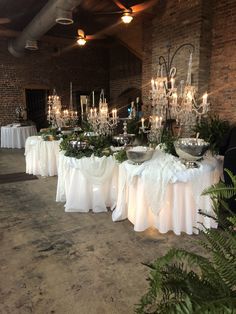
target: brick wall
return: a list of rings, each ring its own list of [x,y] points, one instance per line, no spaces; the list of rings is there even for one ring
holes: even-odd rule
[[[44,88],[51,89],[56,86],[57,91],[62,97],[62,104],[69,104],[69,82],[73,81],[73,90],[91,91],[93,89],[105,88],[107,97],[111,105],[119,106],[120,95],[124,95],[125,91],[131,89],[135,91],[141,90],[144,111],[148,112],[150,108],[149,94],[151,77],[156,74],[158,59],[160,55],[167,56],[167,45],[172,44],[171,54],[181,43],[192,43],[195,47],[193,59],[192,80],[199,92],[200,97],[207,89],[210,95],[209,99],[212,105],[212,110],[224,118],[236,122],[236,27],[236,2],[232,0],[207,0],[207,6],[205,0],[168,0],[166,1],[159,1],[154,10],[154,18],[144,20],[143,31],[143,62],[124,47],[118,44],[108,49],[98,47],[88,46],[81,49],[77,48],[58,57],[53,56],[53,47],[46,44],[41,45],[39,52],[28,53],[25,57],[17,59],[7,52],[7,41],[0,41],[0,125],[11,122],[15,116],[15,108],[25,102],[24,88]],[[188,49],[183,49],[176,56],[172,64],[178,68],[177,79],[186,79],[187,68],[189,55]]]
[[[125,101],[129,102],[129,98],[135,100],[136,97],[141,95],[142,66],[141,60],[132,53],[126,48],[118,44],[110,49],[110,94],[111,98],[110,100],[111,104],[117,107],[123,106]],[[127,95],[126,100],[125,97],[120,97],[125,94]],[[127,90],[127,94],[125,93]],[[131,91],[131,93],[128,92]]]
[[[214,13],[213,17],[212,38],[212,49],[210,75],[210,98],[214,111],[219,114],[221,118],[227,119],[231,122],[236,123],[236,1],[234,0],[223,0],[225,1],[215,0],[213,9]]]
[[[218,113],[221,117],[236,122],[236,55],[235,51],[236,47],[236,2],[233,0],[210,0],[206,1],[202,0],[170,0],[166,1],[160,1],[154,10],[155,18],[151,21],[144,22],[143,41],[143,46],[144,56],[142,70],[142,82],[143,108],[145,112],[150,111],[150,102],[148,98],[150,87],[150,80],[156,73],[159,55],[167,56],[167,46],[169,43],[172,47],[171,53],[180,45],[184,43],[191,43],[195,46],[195,50],[193,58],[192,81],[197,88],[200,98],[206,90],[210,95],[209,100],[211,104],[212,112]],[[186,48],[176,55],[173,64],[178,69],[177,78],[186,79],[188,59],[188,50]]]
[[[170,45],[170,59],[172,56],[176,49],[181,45],[187,43],[194,45],[195,49],[193,56],[192,77],[193,82],[198,88],[199,82],[199,67],[200,63],[199,59],[200,53],[201,15],[202,8],[200,0],[188,1],[172,1],[160,1],[158,6],[155,7],[154,11],[155,17],[151,22],[147,22],[144,26],[144,48],[145,56],[143,64],[143,79],[142,83],[143,89],[143,94],[144,110],[150,110],[150,102],[148,99],[151,78],[156,76],[157,70],[157,66],[159,62],[159,57],[162,56],[167,60],[168,54],[168,48]],[[173,60],[172,66],[177,67],[176,84],[182,79],[186,81],[189,58],[189,47],[187,47],[182,49],[178,52]]]
[[[60,56],[53,56],[54,51],[52,46],[45,44],[41,44],[40,51],[36,52],[28,52],[23,58],[15,58],[7,51],[7,41],[0,41],[0,125],[12,122],[15,118],[15,107],[25,104],[25,88],[40,88],[51,89],[56,88],[57,92],[62,98],[62,105],[69,105],[69,82],[73,82],[73,90],[89,91],[102,88],[109,90],[108,59],[108,52],[104,48],[96,47],[76,48],[70,51],[65,52]]]

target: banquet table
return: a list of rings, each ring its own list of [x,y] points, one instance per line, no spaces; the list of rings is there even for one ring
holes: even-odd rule
[[[118,166],[115,160],[112,156],[106,157],[104,156],[100,158],[98,157],[92,156],[88,158],[84,157],[80,159],[65,156],[63,152],[60,152],[59,156],[58,177],[56,200],[58,202],[65,202],[65,212],[87,212],[91,209],[94,213],[105,212],[109,206],[109,208],[113,209],[116,203],[117,197]]]
[[[218,182],[220,171],[217,160],[212,157],[207,158],[200,163],[198,168],[194,168],[188,169],[175,157],[157,150],[151,160],[146,162],[141,165],[135,165],[127,161],[119,165],[118,194],[117,205],[112,214],[113,221],[118,221],[128,219],[134,226],[134,231],[143,231],[150,227],[154,227],[161,233],[172,231],[179,236],[183,232],[189,234],[198,233],[204,223],[205,228],[218,227],[214,219],[199,214],[199,209],[201,209],[209,214],[212,214],[212,205],[209,196],[201,196],[202,190],[213,184]]]
[[[2,126],[1,129],[1,147],[4,148],[24,148],[25,146],[26,139],[30,136],[37,134],[37,131],[35,126],[34,125],[28,126],[20,126],[16,124],[15,126],[14,124],[11,126]]]
[[[45,176],[53,176],[57,175],[58,171],[59,146],[60,141],[44,141],[41,136],[32,136],[27,138],[25,146],[26,173],[31,174]]]

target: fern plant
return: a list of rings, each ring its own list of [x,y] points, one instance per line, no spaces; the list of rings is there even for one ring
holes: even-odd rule
[[[228,220],[227,228],[222,230],[214,229],[206,229],[203,225],[202,238],[198,243],[205,248],[210,255],[210,259],[181,249],[172,249],[164,256],[158,259],[153,263],[148,265],[151,269],[150,275],[148,279],[149,283],[149,287],[148,291],[141,299],[140,303],[136,308],[136,313],[143,314],[184,314],[213,314],[236,313],[236,215],[231,212],[231,216]],[[232,186],[226,186],[221,182],[203,191],[203,195],[209,195],[213,203],[213,209],[218,220],[219,206],[226,206],[226,200],[236,194],[236,176],[234,176],[228,171],[232,181]]]
[[[194,131],[195,133],[199,133],[199,137],[203,139],[208,142],[209,142],[210,146],[210,150],[215,154],[218,154],[222,141],[225,135],[229,132],[230,128],[230,125],[228,121],[222,120],[217,116],[213,115],[206,118],[204,118],[194,127]]]

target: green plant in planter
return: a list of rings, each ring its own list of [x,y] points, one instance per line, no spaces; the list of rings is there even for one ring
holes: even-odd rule
[[[199,133],[199,138],[201,138],[210,143],[210,149],[213,153],[217,154],[219,151],[220,146],[225,135],[229,132],[230,126],[229,122],[224,120],[221,120],[218,116],[214,115],[206,118],[204,118],[195,126],[194,131],[194,132]]]
[[[184,314],[213,314],[236,313],[236,215],[232,214],[225,229],[204,229],[201,233],[201,240],[196,241],[208,252],[209,258],[180,249],[171,249],[167,254],[148,265],[151,269],[150,275],[148,279],[149,283],[149,287],[148,291],[142,298],[140,303],[136,309],[136,313],[143,314]],[[203,193],[203,195],[209,195],[213,201],[213,209],[217,215],[219,206],[223,204],[218,199],[229,198],[236,194],[236,177],[232,173],[228,172],[233,183],[232,186],[225,186],[222,182],[207,189]]]

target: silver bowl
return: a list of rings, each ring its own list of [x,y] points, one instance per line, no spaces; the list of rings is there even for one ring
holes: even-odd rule
[[[70,145],[75,149],[76,148],[81,150],[82,148],[82,150],[88,147],[88,143],[87,142],[79,141],[70,141]]]
[[[154,151],[154,149],[153,148],[145,147],[141,150],[134,147],[126,151],[127,157],[132,163],[136,164],[140,164],[151,159],[153,155]]]
[[[117,142],[119,146],[120,145],[126,145],[131,143],[135,137],[135,134],[118,134],[120,135],[113,136],[113,140]]]
[[[181,138],[174,142],[174,146],[177,154],[184,162],[188,167],[197,167],[197,164],[194,162],[202,158],[209,146],[209,143],[203,140],[204,139],[188,138]]]

